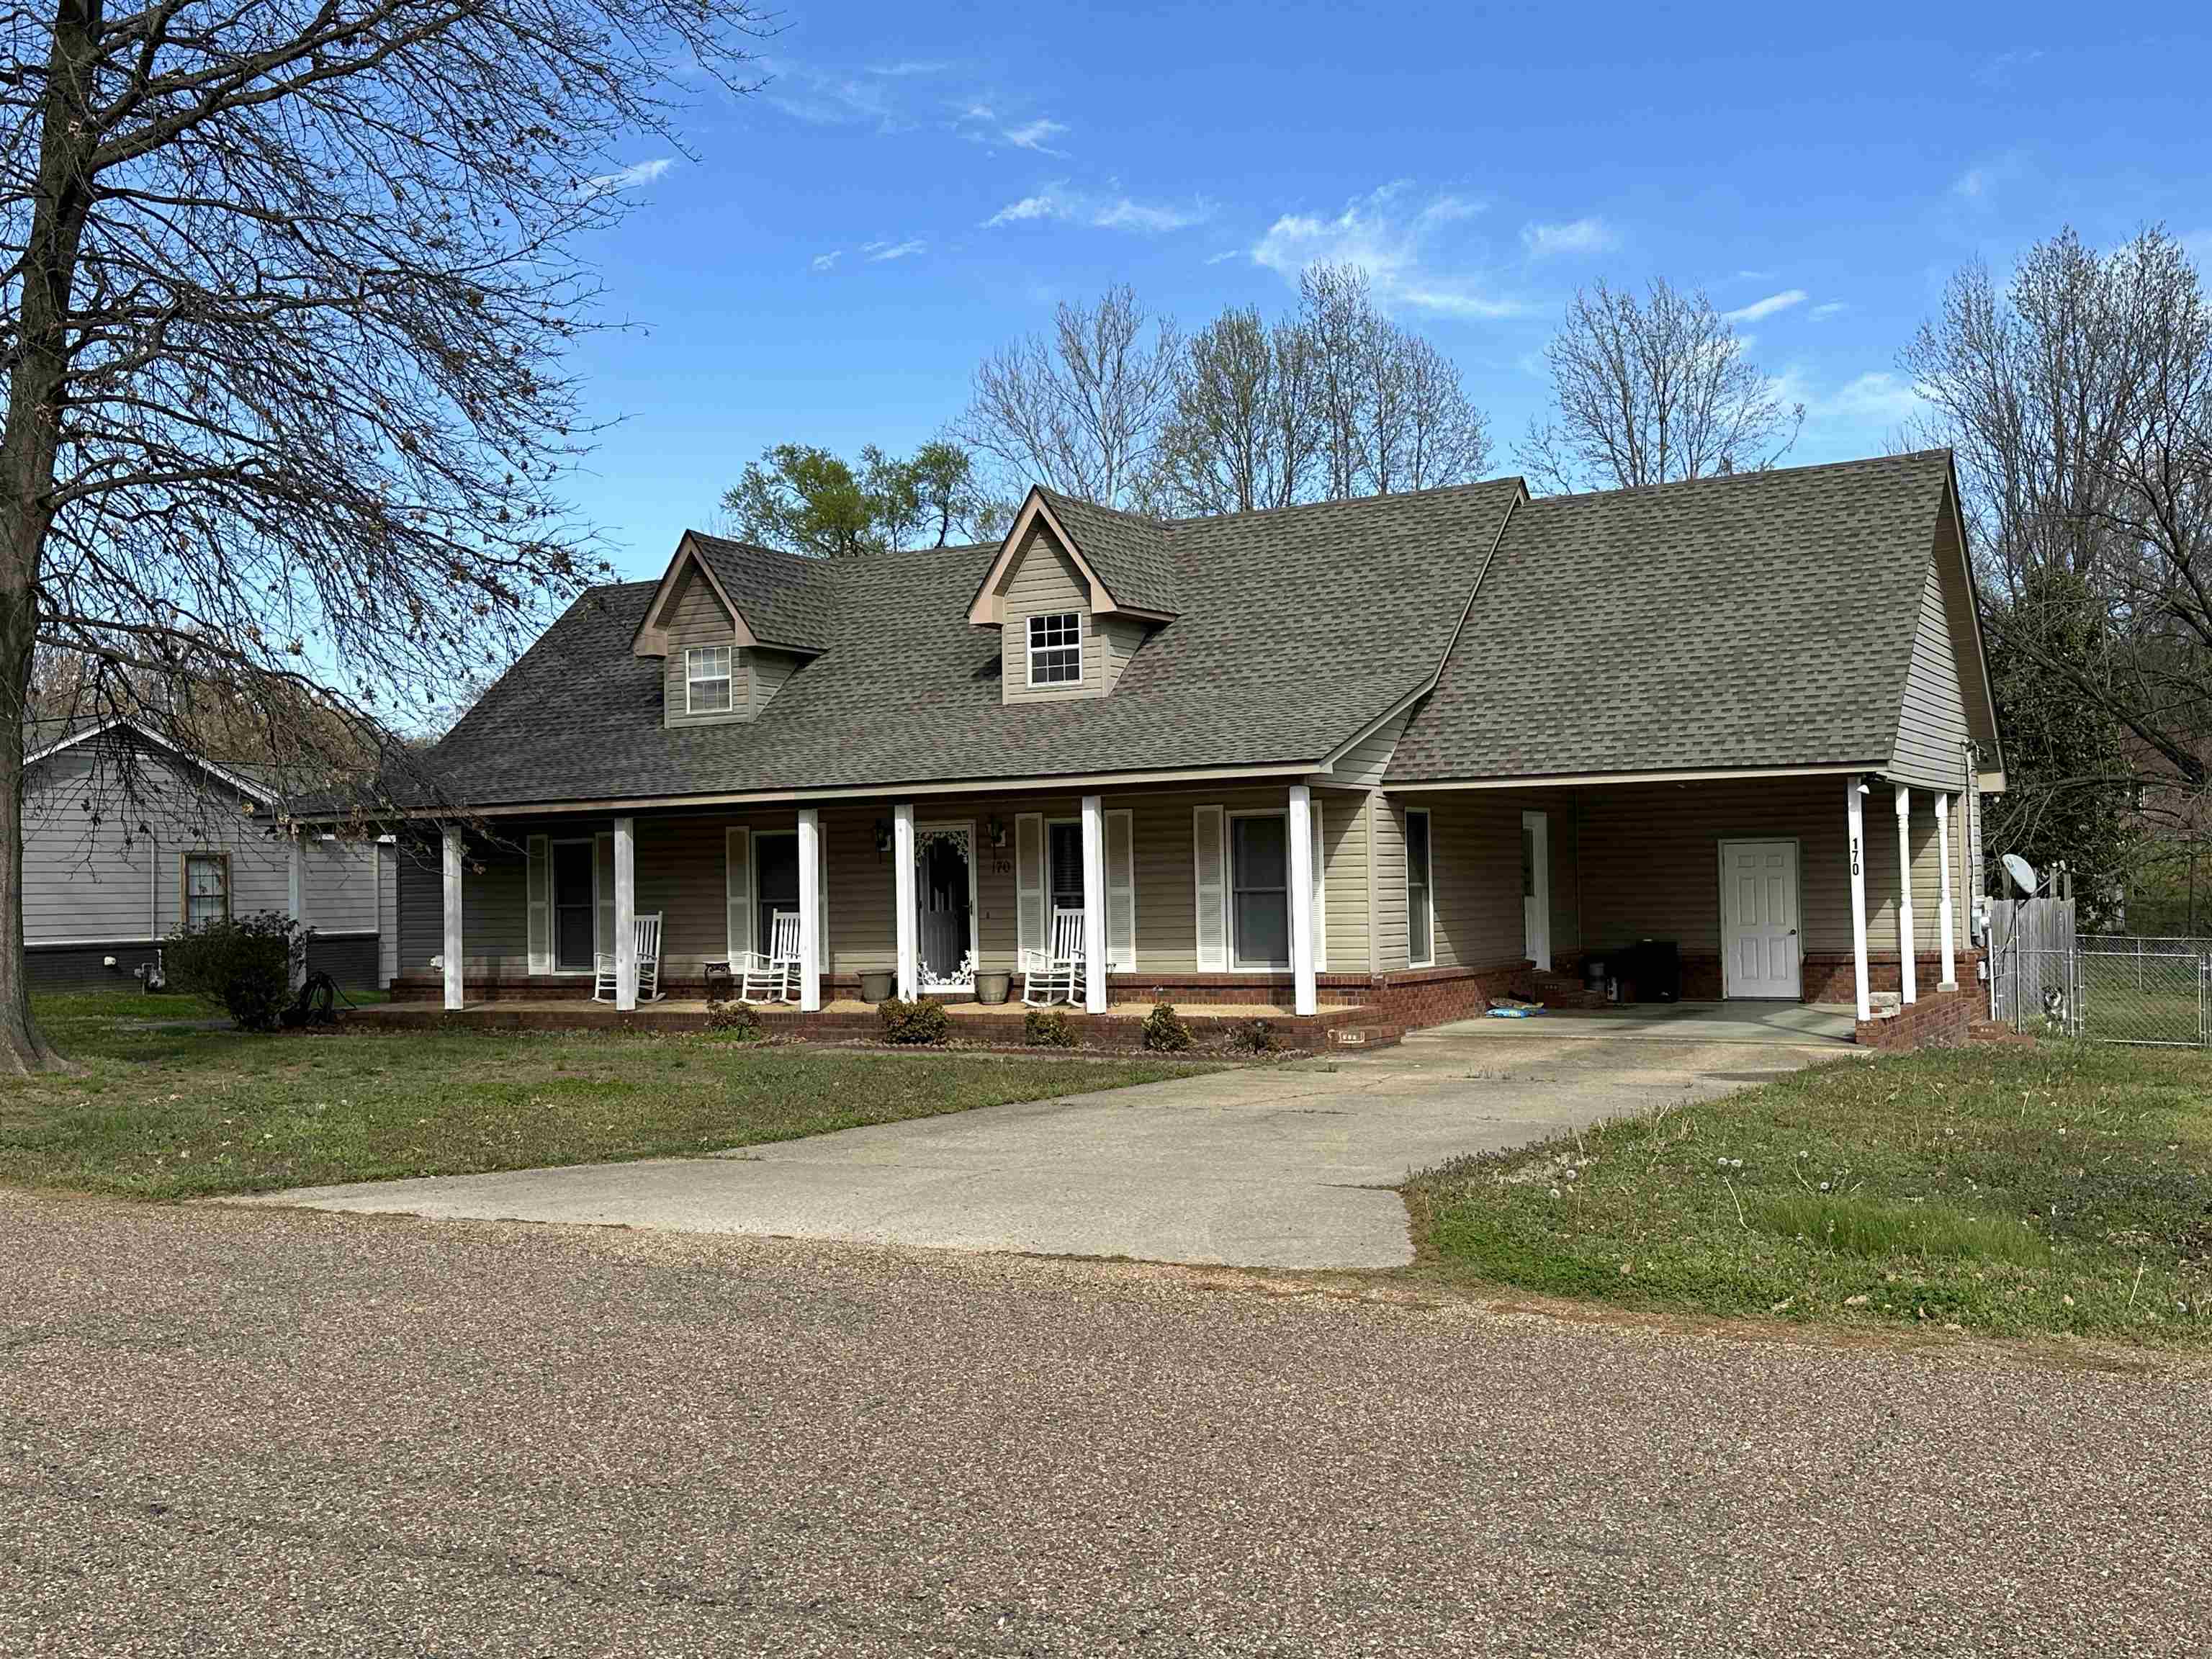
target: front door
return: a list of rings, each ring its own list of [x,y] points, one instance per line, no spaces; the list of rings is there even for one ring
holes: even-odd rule
[[[558,971],[588,972],[594,969],[594,935],[597,895],[595,848],[592,841],[556,841],[552,847],[555,965]]]
[[[763,952],[772,949],[775,935],[775,919],[779,913],[798,915],[799,896],[797,836],[795,833],[757,833],[753,838],[754,878],[756,887],[755,937]]]
[[[1522,865],[1524,916],[1524,954],[1539,971],[1548,972],[1552,969],[1548,855],[1548,816],[1544,811],[1528,811],[1522,814]]]
[[[1797,999],[1801,994],[1798,848],[1795,841],[1721,842],[1723,878],[1723,994],[1727,997]]]
[[[972,823],[921,826],[916,827],[916,937],[920,988],[925,991],[955,992],[973,990],[976,969],[975,902],[974,836]]]

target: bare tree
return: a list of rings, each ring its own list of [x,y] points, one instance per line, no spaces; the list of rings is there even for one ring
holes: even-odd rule
[[[1361,478],[1365,446],[1364,411],[1370,399],[1369,378],[1374,362],[1370,339],[1377,323],[1365,272],[1357,265],[1322,264],[1310,267],[1300,274],[1301,320],[1311,345],[1321,434],[1325,499],[1346,499],[1365,493]]]
[[[1552,419],[1532,422],[1516,458],[1539,489],[1551,492],[1638,486],[1771,467],[1790,448],[1803,422],[1803,406],[1787,404],[1771,382],[1747,360],[1731,326],[1701,290],[1683,293],[1655,278],[1644,302],[1601,282],[1577,292],[1546,352],[1556,405]]]
[[[1264,322],[1255,309],[1230,309],[1191,337],[1174,408],[1160,446],[1160,488],[1178,511],[1205,514],[1276,507],[1306,498],[1316,468],[1321,429],[1311,342],[1296,321]]]
[[[22,956],[21,810],[34,649],[45,643],[83,665],[74,715],[133,714],[189,750],[202,724],[179,714],[196,702],[244,700],[277,787],[328,783],[422,702],[502,653],[593,574],[595,538],[568,510],[556,483],[586,441],[561,355],[590,320],[594,283],[573,252],[579,234],[611,223],[645,168],[624,168],[619,148],[669,131],[669,72],[703,73],[733,88],[763,14],[746,0],[154,0],[112,12],[100,0],[13,7],[0,35],[0,362],[9,378],[0,486],[0,1065],[23,1070],[57,1063],[30,1018]]]
[[[1096,307],[1060,304],[1051,338],[1030,335],[988,359],[975,373],[971,404],[956,430],[962,441],[997,465],[1008,485],[1022,490],[1033,482],[1114,507],[1145,506],[1163,426],[1173,405],[1182,360],[1182,341],[1171,319],[1147,312],[1127,285],[1110,288]]]
[[[1403,379],[1402,465],[1403,488],[1419,490],[1479,478],[1489,465],[1491,444],[1486,417],[1468,400],[1457,367],[1427,340],[1407,334],[1398,346]]]

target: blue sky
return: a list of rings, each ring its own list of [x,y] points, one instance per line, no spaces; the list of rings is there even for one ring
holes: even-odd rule
[[[2069,222],[2101,246],[2162,219],[2212,266],[2212,144],[2200,105],[2212,40],[2201,7],[2124,8],[2106,37],[2034,7],[1920,6],[1838,30],[1821,9],[1405,6],[1364,10],[1299,3],[1152,8],[868,5],[790,0],[784,32],[762,48],[770,82],[750,99],[700,99],[684,118],[690,157],[640,143],[632,216],[590,250],[605,279],[607,317],[635,327],[588,342],[577,360],[594,416],[619,419],[574,488],[579,507],[609,532],[626,575],[656,574],[685,525],[711,523],[720,490],[772,441],[908,449],[959,412],[982,356],[1119,280],[1191,325],[1231,303],[1282,309],[1306,260],[1357,258],[1392,313],[1450,353],[1494,427],[1494,472],[1512,471],[1511,442],[1546,400],[1540,353],[1569,294],[1592,277],[1703,286],[1752,341],[1751,357],[1808,408],[1796,461],[1877,453],[1912,407],[1895,358],[1960,263],[1979,253],[2002,270],[2027,244]]]

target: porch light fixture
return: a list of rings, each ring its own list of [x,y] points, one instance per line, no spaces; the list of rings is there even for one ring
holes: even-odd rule
[[[873,824],[874,848],[879,857],[889,853],[892,843],[893,835],[892,825],[888,819],[878,817]]]
[[[987,818],[984,828],[990,845],[995,849],[1004,849],[1007,843],[1007,830],[1005,823],[1000,817],[994,813]]]
[[[1862,795],[1870,794],[1870,786],[1867,777],[1863,775],[1857,781],[1857,792]]]

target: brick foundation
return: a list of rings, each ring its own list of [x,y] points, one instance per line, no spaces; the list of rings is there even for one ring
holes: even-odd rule
[[[1913,1003],[1905,1006],[1894,1015],[1856,1022],[1854,1040],[1860,1045],[1892,1052],[1903,1052],[1924,1048],[1952,1048],[1964,1046],[1982,1008],[1982,996],[1978,986],[1968,982],[1950,992],[1922,991]]]

